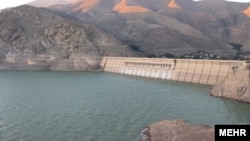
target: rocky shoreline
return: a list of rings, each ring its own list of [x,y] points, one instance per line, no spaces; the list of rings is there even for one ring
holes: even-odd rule
[[[0,61],[0,70],[17,70],[40,71],[94,71],[99,69],[99,65],[101,60],[101,58],[89,58],[85,57],[87,58],[70,58],[66,59],[62,58],[52,59],[52,60],[44,58],[43,59],[39,58],[32,59],[16,60],[11,60],[5,59]]]
[[[233,67],[233,73],[229,75],[227,79],[215,85],[210,91],[210,95],[220,97],[237,100],[238,101],[250,103],[250,65],[247,58],[245,63],[242,66],[238,67]]]
[[[165,120],[155,123],[152,124],[142,130],[141,135],[141,140],[144,141],[192,141],[214,141],[214,128],[207,126],[197,125],[193,125],[187,122],[182,119],[179,119],[175,120]]]

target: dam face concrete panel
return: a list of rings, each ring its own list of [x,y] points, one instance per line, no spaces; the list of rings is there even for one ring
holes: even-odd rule
[[[217,83],[226,79],[232,71],[232,66],[238,66],[242,65],[243,61],[223,60],[206,60],[184,59],[174,59],[152,58],[142,58],[120,57],[103,57],[100,66],[101,69],[106,72],[119,73],[123,74],[130,75],[145,77],[160,79],[173,80],[178,81],[195,83],[213,85]]]

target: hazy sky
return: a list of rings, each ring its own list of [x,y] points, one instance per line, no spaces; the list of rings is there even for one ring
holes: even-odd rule
[[[0,9],[2,9],[8,7],[13,7],[27,3],[32,1],[34,0],[0,0]]]
[[[0,0],[0,9],[2,9],[8,7],[13,7],[24,4],[35,0]],[[245,2],[250,2],[250,0],[227,0],[230,1]]]

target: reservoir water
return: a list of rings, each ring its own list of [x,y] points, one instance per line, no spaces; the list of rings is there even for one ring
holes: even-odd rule
[[[0,74],[0,141],[140,141],[140,131],[149,124],[166,119],[177,119],[182,118],[187,121],[194,124],[203,124],[213,126],[216,124],[227,124],[250,123],[250,104],[242,103],[210,96],[209,97],[208,92],[211,86],[200,85],[170,81],[157,80],[105,73],[81,72],[22,72],[18,71],[6,72],[2,71]]]

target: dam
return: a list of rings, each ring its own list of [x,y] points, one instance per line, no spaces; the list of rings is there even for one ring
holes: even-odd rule
[[[233,68],[242,65],[245,61],[225,60],[214,60],[182,59],[178,59],[156,58],[144,58],[122,57],[103,57],[100,66],[100,70],[105,72],[109,72],[129,75],[146,77],[151,78],[171,80],[185,82],[209,85],[214,85],[219,82],[227,78],[233,72]]]
[[[116,73],[129,75],[146,77],[151,78],[171,80],[183,82],[188,82],[192,83],[210,85],[214,85],[230,76],[234,72],[234,68],[244,65],[244,61],[228,60],[216,60],[194,59],[179,59],[157,58],[151,58],[129,57],[106,57],[108,56],[100,57],[78,57],[62,58],[58,58],[53,55],[39,55],[33,56],[29,54],[22,55],[12,54],[8,54],[4,60],[1,60],[2,64],[2,68],[0,70],[7,70],[16,69],[16,67],[10,67],[7,65],[14,66],[16,64],[23,65],[20,70],[27,70],[30,66],[31,70],[39,70],[41,69],[40,65],[45,67],[41,70],[48,70],[71,71],[98,70],[98,66],[100,71]],[[8,63],[6,65],[7,67],[4,67],[4,63]],[[34,69],[37,65],[38,67]]]

